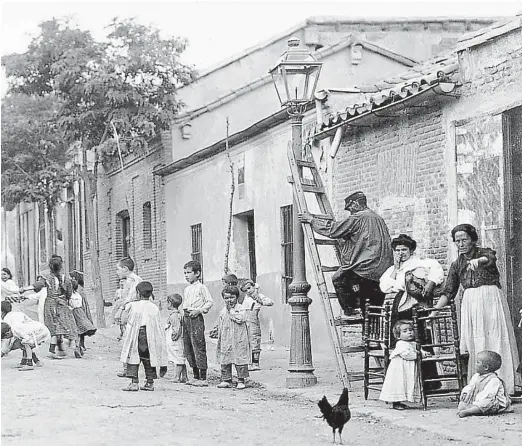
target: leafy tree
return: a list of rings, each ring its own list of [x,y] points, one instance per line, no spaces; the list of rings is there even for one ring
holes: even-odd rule
[[[194,69],[181,63],[179,59],[186,46],[186,40],[177,38],[163,39],[158,29],[138,24],[134,19],[120,20],[116,18],[108,25],[109,33],[106,42],[96,42],[89,32],[77,29],[67,22],[54,19],[40,24],[40,35],[32,41],[26,54],[5,56],[2,61],[11,80],[11,91],[26,94],[43,96],[52,93],[61,100],[56,122],[66,143],[71,144],[80,141],[83,153],[81,172],[89,198],[86,202],[86,213],[94,215],[93,201],[96,195],[98,163],[110,165],[117,161],[118,153],[143,152],[150,141],[169,128],[172,121],[183,105],[176,99],[176,89],[194,79]],[[97,307],[103,310],[101,288],[97,241],[91,236],[91,254],[95,294],[97,295]],[[86,154],[89,150],[95,153],[95,161],[93,170],[87,170]],[[98,323],[103,326],[103,311],[98,311]],[[91,224],[90,233],[94,235],[94,219],[88,219]],[[111,129],[116,129],[119,139],[115,138]]]
[[[68,185],[71,179],[70,172],[64,167],[67,161],[66,148],[57,128],[58,111],[60,104],[55,95],[48,95],[41,97],[22,94],[14,94],[7,97],[2,102],[2,121],[1,125],[2,135],[1,151],[2,167],[2,205],[9,210],[13,209],[16,204],[23,201],[45,203],[48,209],[52,209],[58,202],[62,189]]]

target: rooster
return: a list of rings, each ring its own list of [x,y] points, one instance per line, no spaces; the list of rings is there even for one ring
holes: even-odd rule
[[[317,403],[323,415],[323,418],[333,430],[333,443],[335,443],[335,432],[337,428],[339,434],[340,444],[343,444],[341,434],[345,424],[350,420],[351,416],[350,410],[348,406],[349,402],[348,389],[344,388],[337,404],[332,407],[325,396]]]

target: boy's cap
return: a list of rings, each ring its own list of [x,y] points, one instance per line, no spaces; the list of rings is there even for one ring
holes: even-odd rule
[[[147,281],[142,281],[136,286],[136,290],[141,293],[144,294],[151,294],[153,291],[153,287],[151,283]]]

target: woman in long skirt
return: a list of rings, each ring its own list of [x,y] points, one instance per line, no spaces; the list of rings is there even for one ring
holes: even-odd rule
[[[483,350],[489,350],[498,353],[502,358],[502,367],[496,372],[504,382],[509,395],[515,392],[515,385],[521,385],[520,377],[517,373],[519,358],[514,333],[507,301],[500,288],[500,276],[496,263],[496,254],[493,249],[477,247],[478,235],[476,229],[470,224],[461,224],[452,229],[452,238],[459,251],[459,257],[451,265],[445,287],[445,293],[448,299],[454,299],[461,284],[464,290],[461,309],[461,333],[460,348],[462,353],[469,353],[468,380],[476,373],[475,367],[476,355]]]

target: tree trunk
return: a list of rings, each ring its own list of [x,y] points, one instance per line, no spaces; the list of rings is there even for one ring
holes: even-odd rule
[[[84,181],[86,200],[85,199],[86,212],[89,217],[88,219],[90,239],[91,275],[92,273],[92,286],[95,297],[96,305],[97,325],[100,329],[106,327],[104,308],[104,303],[101,280],[96,227],[95,220],[97,216],[94,211],[94,205],[93,201],[96,196],[96,177],[88,172],[85,163],[82,169],[82,177]],[[94,192],[92,186],[91,181],[94,185]]]

